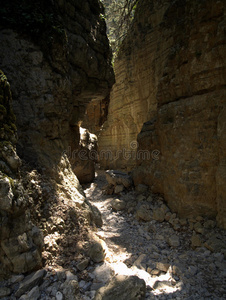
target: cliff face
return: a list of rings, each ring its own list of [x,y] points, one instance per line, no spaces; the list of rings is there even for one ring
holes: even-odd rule
[[[11,104],[12,100],[10,87],[5,75],[0,70],[0,126],[1,130],[0,139],[0,279],[12,272],[27,272],[35,268],[40,267],[41,263],[41,253],[43,245],[43,238],[41,232],[31,221],[29,207],[30,203],[28,195],[25,192],[19,176],[19,169],[21,162],[16,152],[15,144],[17,140],[15,121],[15,116],[12,111]]]
[[[57,32],[43,29],[38,37],[33,38],[31,32],[18,31],[7,29],[1,29],[0,33],[1,45],[0,58],[1,66],[11,83],[14,101],[13,106],[17,119],[19,141],[18,150],[22,157],[32,162],[43,166],[51,171],[60,161],[63,153],[75,153],[78,148],[79,138],[79,122],[83,117],[86,105],[93,99],[102,99],[107,96],[114,79],[111,63],[111,55],[105,30],[105,23],[102,17],[103,10],[100,1],[54,1],[54,5],[50,0],[45,4],[48,9],[48,14],[59,21],[61,27]],[[73,166],[76,162],[73,157],[69,157]],[[39,1],[42,8],[43,1]],[[55,28],[55,24],[50,25]],[[45,12],[45,5],[43,11]]]
[[[160,75],[162,66],[164,63],[164,49],[168,47],[166,42],[163,49],[159,48],[163,37],[159,36],[159,31],[164,13],[169,3],[166,1],[154,9],[152,4],[146,1],[143,3],[144,8],[140,15],[136,17],[136,22],[133,29],[128,35],[121,47],[119,54],[115,61],[115,74],[116,82],[111,92],[107,123],[103,126],[99,141],[100,151],[102,158],[101,165],[107,168],[118,168],[130,170],[137,164],[134,155],[136,148],[137,135],[140,131],[144,122],[148,120],[154,115],[157,108],[157,101],[155,96],[156,90],[156,82]]]
[[[56,260],[60,266],[66,262],[59,258],[65,253],[75,253],[77,239],[87,237],[87,226],[95,224],[98,213],[86,200],[79,182],[75,174],[79,170],[84,175],[83,164],[87,169],[87,157],[81,156],[79,125],[83,117],[88,101],[104,99],[108,94],[114,79],[111,63],[111,53],[106,35],[105,23],[102,16],[103,9],[99,0],[91,1],[51,1],[35,0],[32,4],[26,0],[22,2],[17,0],[3,3],[0,9],[0,57],[1,67],[10,82],[13,98],[12,105],[16,120],[9,105],[11,95],[5,77],[1,74],[0,99],[0,215],[0,278],[6,277],[11,273],[24,273],[39,267],[43,262]],[[22,168],[15,147],[16,142],[19,155],[23,161]],[[18,143],[15,134],[15,121],[18,128]]]
[[[118,58],[115,64],[116,80],[110,100],[108,121],[104,125],[100,142],[100,149],[103,153],[109,150],[116,154],[123,150],[131,154],[132,159],[126,159],[125,155],[118,155],[117,159],[111,162],[103,161],[103,167],[120,168],[130,168],[137,166],[133,173],[135,184],[143,183],[149,185],[154,192],[162,193],[172,210],[179,212],[180,216],[197,215],[208,215],[217,218],[220,226],[226,227],[225,213],[226,209],[225,188],[223,184],[226,172],[225,159],[225,119],[225,42],[223,29],[225,25],[225,1],[216,2],[211,0],[198,2],[190,0],[188,1],[153,1],[151,5],[148,1],[141,1],[137,10],[133,27],[129,35],[123,44]],[[137,153],[131,148],[136,138],[138,143]]]

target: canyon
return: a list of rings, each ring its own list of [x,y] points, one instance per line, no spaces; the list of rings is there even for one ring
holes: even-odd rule
[[[134,7],[134,16],[113,62],[106,29],[104,5],[109,5],[110,1],[88,0],[27,1],[9,0],[0,6],[0,298],[6,300],[111,299],[170,299],[177,295],[181,299],[222,299],[225,294],[224,282],[226,249],[225,240],[226,218],[226,174],[225,21],[226,1],[164,0],[140,0]]]

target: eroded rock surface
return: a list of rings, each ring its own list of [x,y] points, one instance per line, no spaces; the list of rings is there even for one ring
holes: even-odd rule
[[[102,226],[102,221],[99,211],[87,201],[73,167],[75,163],[74,154],[79,150],[80,137],[79,126],[84,114],[86,106],[92,99],[101,100],[107,97],[114,79],[111,63],[111,54],[107,37],[101,1],[52,1],[34,0],[32,4],[28,1],[7,1],[1,5],[0,54],[1,67],[6,74],[11,84],[13,96],[13,109],[17,118],[18,140],[16,135],[15,118],[11,111],[9,87],[8,82],[1,75],[0,122],[0,168],[1,172],[0,183],[0,196],[1,236],[0,255],[1,267],[0,277],[15,273],[26,273],[47,263],[66,265],[72,254],[75,260],[80,251],[79,241],[89,241],[88,234],[90,226]],[[31,299],[37,296],[39,290],[35,287],[24,297]],[[21,163],[16,151],[24,162],[20,170],[22,180],[19,180],[19,168]],[[14,144],[18,142],[17,152]],[[73,292],[74,285],[70,288]],[[40,256],[43,249],[43,257]]]
[[[30,271],[41,266],[42,262],[41,255],[43,244],[43,237],[41,231],[31,222],[29,206],[30,202],[29,196],[25,191],[19,176],[19,169],[21,162],[17,154],[15,144],[17,140],[17,135],[15,123],[15,117],[12,111],[12,98],[9,84],[5,75],[0,70],[0,123],[1,127],[0,148],[0,163],[1,167],[0,172],[0,280],[12,272],[17,273]]]
[[[105,22],[102,17],[103,8],[99,0],[91,1],[40,1],[34,2],[34,11],[37,7],[37,2],[40,2],[40,13],[53,15],[56,21],[60,21],[59,35],[46,36],[52,28],[48,28],[49,24],[46,25],[46,31],[40,35],[38,40],[33,40],[29,33],[21,34],[22,29],[18,26],[17,31],[1,27],[0,36],[1,41],[0,50],[1,66],[11,83],[14,99],[13,106],[17,119],[19,142],[18,150],[22,157],[34,164],[45,167],[50,173],[55,166],[59,164],[63,153],[67,153],[72,163],[73,153],[79,148],[79,123],[83,118],[87,104],[92,100],[103,100],[108,94],[114,79],[111,63],[111,53],[107,39]],[[4,27],[9,23],[5,22]]]
[[[104,125],[99,140],[100,152],[104,153],[101,163],[104,168],[127,169],[136,168],[133,174],[135,185],[145,184],[151,187],[154,192],[162,193],[172,210],[179,212],[182,217],[202,214],[211,217],[216,217],[220,226],[225,227],[226,194],[224,185],[225,177],[225,77],[225,45],[223,29],[225,25],[225,1],[216,2],[211,0],[200,2],[191,0],[187,1],[164,1],[141,1],[137,8],[133,26],[121,47],[118,57],[115,62],[116,83],[113,88],[110,99],[108,120]]]

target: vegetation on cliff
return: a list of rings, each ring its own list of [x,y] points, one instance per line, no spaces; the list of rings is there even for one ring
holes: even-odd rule
[[[103,4],[105,5],[105,9],[107,26],[107,32],[113,52],[114,56],[115,56],[118,50],[120,45],[125,37],[129,29],[131,24],[134,17],[135,11],[139,0],[117,0],[111,1],[107,0],[103,0]]]

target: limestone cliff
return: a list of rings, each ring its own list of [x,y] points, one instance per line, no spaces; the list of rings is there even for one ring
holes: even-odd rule
[[[101,151],[105,153],[110,150],[114,154],[111,163],[104,159],[102,163],[102,167],[121,168],[126,168],[130,169],[137,166],[133,174],[135,184],[143,183],[149,185],[154,192],[162,193],[172,210],[177,211],[184,216],[201,214],[216,217],[220,226],[226,227],[226,193],[224,185],[226,172],[225,157],[225,121],[225,77],[225,38],[224,34],[225,22],[225,1],[195,1],[191,0],[183,1],[166,1],[140,1],[137,9],[133,26],[128,36],[123,43],[115,65],[116,81],[111,95],[109,109],[109,117],[103,128],[101,137],[99,141]],[[135,154],[133,147],[138,140],[138,148]]]

